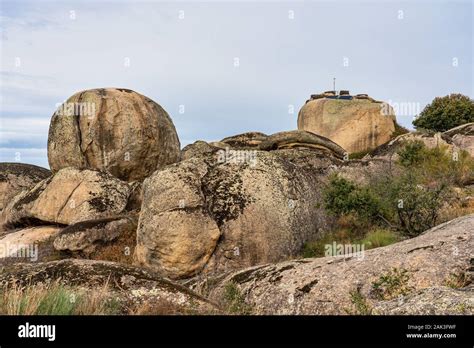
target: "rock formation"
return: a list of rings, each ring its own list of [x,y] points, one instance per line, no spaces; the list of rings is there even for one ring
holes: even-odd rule
[[[126,89],[103,88],[83,91],[75,94],[66,101],[52,116],[49,132],[48,143],[48,157],[51,170],[55,172],[66,167],[72,167],[80,169],[96,169],[106,171],[119,178],[126,181],[142,180],[159,168],[179,160],[180,150],[180,145],[176,131],[171,119],[162,107],[150,99],[133,91]]]
[[[365,152],[385,143],[390,140],[392,134],[395,130],[395,115],[392,108],[387,104],[376,101],[369,97],[359,96],[354,97],[345,95],[338,97],[327,94],[315,96],[304,105],[299,112],[298,117],[298,129],[308,131],[329,138],[350,153]]]
[[[81,170],[70,168],[65,168],[48,178],[40,182],[30,190],[24,191],[15,197],[2,212],[2,221],[4,226],[9,227],[27,226],[32,223],[37,224],[51,223],[64,224],[71,224],[76,222],[110,216],[123,212],[126,208],[131,189],[127,184],[107,173],[90,170]]]
[[[451,138],[453,144],[459,148],[468,152],[472,156],[474,157],[474,123],[469,123],[450,129],[442,134]]]
[[[92,253],[98,245],[112,242],[124,234],[132,232],[134,236],[137,226],[137,219],[133,216],[122,216],[120,217],[106,218],[94,220],[82,221],[64,228],[56,237],[53,244],[55,249],[61,251],[80,252],[86,255]]]
[[[369,153],[367,158],[383,158],[388,159],[393,156],[394,156],[401,146],[409,142],[420,141],[428,148],[432,149],[438,147],[443,148],[452,153],[455,152],[465,151],[474,157],[474,123],[469,123],[449,130],[443,133],[439,132],[412,132],[400,135],[387,143],[380,146]]]
[[[279,132],[268,137],[258,145],[261,150],[270,150],[290,148],[309,148],[316,149],[331,156],[343,159],[347,152],[341,147],[332,141],[322,136],[306,131],[289,131],[285,132]]]
[[[468,215],[440,225],[415,238],[391,245],[366,251],[362,254],[297,260],[254,267],[235,272],[220,280],[214,279],[209,298],[219,301],[228,283],[235,285],[255,314],[383,314],[412,313],[421,314],[474,313],[474,289],[470,287],[462,288],[471,282],[474,277],[472,251],[474,247],[474,215]],[[389,277],[398,284],[397,288],[385,289],[380,281],[381,276]],[[426,303],[426,299],[439,297],[440,293],[448,294],[453,293],[452,297],[433,303]],[[420,311],[416,311],[414,303],[419,297],[424,298]],[[192,286],[196,290],[206,288],[205,284],[199,283]],[[464,305],[457,307],[448,307],[449,302]],[[399,311],[394,310],[396,300],[400,306]],[[408,303],[412,303],[411,309],[406,308]],[[357,312],[363,308],[366,313]],[[451,291],[447,286],[454,287]]]
[[[187,278],[199,273],[223,271],[266,262],[275,262],[295,255],[306,241],[315,236],[326,223],[327,217],[322,208],[316,207],[321,199],[321,178],[328,167],[342,161],[309,149],[287,149],[273,151],[221,150],[215,153],[196,156],[158,171],[143,182],[143,203],[137,233],[136,258],[142,264],[153,268],[172,278]]]
[[[306,243],[320,240],[344,224],[325,209],[323,190],[332,172],[359,184],[368,184],[370,179],[391,170],[397,150],[408,141],[420,140],[429,147],[441,146],[452,152],[464,150],[473,155],[473,123],[438,134],[409,133],[389,141],[395,128],[395,118],[390,107],[365,95],[351,96],[347,90],[337,95],[331,91],[312,96],[299,113],[297,130],[268,134],[249,132],[228,137],[216,142],[197,141],[180,150],[178,138],[171,119],[159,105],[138,93],[123,89],[96,89],[76,93],[52,117],[48,142],[48,156],[52,171],[29,165],[6,163],[0,165],[0,286],[18,285],[22,286],[57,282],[65,286],[90,291],[103,286],[126,307],[165,301],[186,308],[186,313],[217,313],[229,288],[256,314],[474,314],[472,260],[474,215],[467,215],[436,227],[413,239],[351,255],[305,259],[299,258]],[[24,246],[39,246],[36,260],[17,256]],[[472,201],[467,179],[452,189]],[[347,154],[372,149],[362,160],[349,160]],[[394,278],[398,288],[387,290],[380,280]],[[464,215],[472,212],[463,200]]]
[[[218,309],[214,304],[185,287],[165,279],[155,272],[137,267],[110,262],[102,261],[68,259],[68,260],[55,261],[36,264],[18,264],[8,266],[0,275],[0,286],[14,285],[27,286],[33,284],[50,284],[57,281],[62,285],[74,288],[82,288],[92,292],[98,289],[105,289],[110,292],[110,296],[126,307],[143,304],[165,301],[174,305],[183,307],[191,313],[218,313]]]
[[[31,187],[38,183],[40,181],[50,176],[51,172],[48,170],[37,166],[19,163],[0,163],[0,212],[4,209],[8,202],[10,202],[12,198],[22,191]]]

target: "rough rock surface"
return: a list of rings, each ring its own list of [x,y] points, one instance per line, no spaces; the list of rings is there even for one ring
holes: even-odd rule
[[[39,247],[38,244],[45,242],[50,239],[54,238],[61,230],[61,228],[57,226],[43,226],[39,227],[35,227],[27,228],[9,233],[0,238],[0,258],[18,258],[29,259],[33,261],[37,260],[39,256],[37,247]]]
[[[443,133],[443,134],[448,136],[452,138],[452,143],[459,148],[468,152],[472,156],[474,157],[474,123],[469,123],[451,129]]]
[[[463,288],[472,283],[473,278],[474,222],[474,214],[455,219],[429,230],[417,237],[384,247],[368,250],[364,254],[304,259],[253,267],[230,274],[214,284],[210,292],[210,298],[217,301],[222,298],[228,284],[233,283],[251,308],[254,314],[338,314],[357,313],[362,308],[366,311],[376,314],[376,307],[382,313],[391,313],[392,304],[381,302],[390,301],[399,296],[408,296],[401,303],[417,303],[417,298],[436,298],[440,292],[449,293],[443,287],[449,286]],[[470,295],[462,293],[453,298],[431,304],[429,311],[438,314],[444,313],[448,302],[456,303]],[[390,281],[377,286],[382,277],[388,277]],[[198,291],[206,287],[201,284],[193,287]],[[464,310],[473,304],[471,300],[463,306]],[[474,314],[473,307],[469,307],[469,314]],[[416,294],[423,289],[425,294]],[[399,284],[390,288],[388,284]],[[439,290],[427,290],[435,287]],[[395,295],[391,299],[388,294]],[[421,303],[419,307],[427,307]]]
[[[143,202],[137,233],[136,259],[141,264],[152,267],[171,278],[186,278],[202,272],[207,273],[239,268],[267,262],[277,262],[295,255],[306,241],[314,236],[327,222],[327,215],[318,205],[321,201],[321,177],[330,165],[342,162],[335,158],[319,155],[311,150],[303,149],[295,150],[288,149],[272,151],[245,151],[229,152],[231,157],[222,159],[216,154],[192,158],[158,171],[143,182]]]
[[[54,248],[57,250],[66,251],[91,253],[96,249],[97,245],[111,242],[115,240],[125,233],[131,230],[136,231],[137,221],[135,217],[127,217],[105,218],[102,219],[83,221],[64,228],[54,240]]]
[[[20,192],[33,186],[42,180],[50,176],[51,172],[49,170],[34,165],[18,163],[0,163],[0,211],[4,209],[7,204]]]
[[[182,149],[181,156],[181,160],[185,160],[189,159],[193,157],[200,156],[207,154],[211,154],[219,150],[220,148],[214,146],[204,141],[197,141],[193,143],[188,145]]]
[[[451,153],[465,151],[474,157],[474,135],[470,135],[472,131],[470,123],[453,129],[443,133],[421,132],[412,132],[403,134],[384,144],[378,147],[365,156],[366,159],[372,159],[374,158],[390,160],[396,160],[398,157],[397,152],[403,145],[410,142],[419,141],[423,143],[429,149],[440,147]]]
[[[400,298],[388,301],[381,301],[376,304],[373,310],[375,314],[388,315],[449,315],[474,314],[474,287],[471,285],[465,288],[456,289],[445,287],[426,288]]]
[[[296,131],[290,131],[275,133],[268,137],[259,144],[259,149],[268,151],[271,150],[291,148],[308,148],[318,150],[329,155],[331,155],[341,159],[345,157],[346,151],[341,147],[329,139],[319,135],[306,131],[294,130]]]
[[[82,91],[73,95],[53,114],[50,125],[48,141],[48,158],[51,169],[55,172],[66,167],[72,167],[82,169],[96,169],[106,171],[119,178],[126,181],[142,180],[158,168],[178,161],[180,156],[180,143],[174,126],[170,117],[162,107],[147,97],[127,89],[102,88]]]
[[[228,145],[235,148],[255,148],[259,146],[261,142],[268,138],[266,134],[258,132],[247,132],[240,134],[224,138],[220,142]]]
[[[345,100],[322,98],[320,99],[311,100],[304,105],[299,112],[298,119],[298,129],[308,131],[328,138],[335,142],[350,153],[354,153],[367,151],[385,143],[390,140],[392,134],[395,130],[395,118],[393,110],[388,104],[373,101],[369,99],[359,99]]]
[[[109,290],[115,293],[121,300],[133,303],[151,303],[158,300],[165,300],[170,303],[201,312],[216,312],[216,306],[187,288],[169,281],[152,271],[128,265],[119,264],[113,262],[71,259],[35,264],[19,264],[7,266],[0,274],[0,285],[15,284],[22,286],[41,283],[45,284],[55,281],[67,286],[76,287],[82,287],[88,289],[101,289],[106,284]]]
[[[27,226],[31,224],[51,223],[66,224],[105,217],[121,213],[125,209],[130,193],[130,187],[125,183],[107,173],[89,170],[81,170],[70,168],[66,168],[61,170],[54,175],[40,182],[30,190],[22,192],[14,198],[2,212],[2,219],[4,226],[9,227]]]

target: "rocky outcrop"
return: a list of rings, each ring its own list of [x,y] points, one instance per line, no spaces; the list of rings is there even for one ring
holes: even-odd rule
[[[112,216],[123,212],[127,204],[130,193],[130,187],[125,183],[107,173],[89,170],[81,170],[70,168],[66,168],[59,171],[55,175],[40,182],[30,190],[22,192],[14,198],[2,212],[3,225],[8,228],[49,223],[66,224],[71,224],[76,222]]]
[[[450,129],[442,134],[450,137],[453,144],[454,145],[463,150],[467,151],[470,155],[474,157],[474,123],[469,123]]]
[[[470,123],[454,128],[443,133],[425,132],[412,132],[400,135],[387,143],[380,146],[369,153],[366,157],[368,159],[379,158],[396,160],[398,150],[407,143],[418,141],[423,143],[428,149],[438,148],[442,148],[451,153],[465,151],[474,157],[474,124]]]
[[[343,159],[346,154],[346,151],[334,142],[322,136],[305,131],[289,131],[276,133],[268,137],[259,144],[259,149],[270,151],[268,150],[299,148],[310,148],[338,158]]]
[[[34,165],[18,163],[0,163],[0,211],[4,209],[7,204],[19,193],[24,190],[29,189],[40,181],[50,176],[51,172],[49,170]]]
[[[312,259],[304,259],[253,267],[233,273],[220,280],[211,282],[210,298],[218,301],[225,293],[230,283],[239,292],[254,314],[345,314],[349,313],[368,314],[390,314],[401,313],[411,307],[411,313],[415,313],[417,306],[433,314],[455,311],[455,308],[447,309],[449,303],[460,304],[459,314],[474,314],[474,308],[471,301],[463,301],[471,295],[473,290],[460,291],[473,282],[473,260],[474,240],[473,235],[474,215],[468,215],[440,225],[415,238],[384,247],[369,250],[364,252]],[[398,312],[393,309],[395,299],[401,304]],[[438,301],[441,293],[452,296]],[[196,290],[205,288],[202,283],[194,286]],[[449,290],[445,287],[460,289],[455,291]],[[429,304],[429,298],[436,302]]]
[[[365,152],[389,141],[395,129],[395,115],[393,110],[388,104],[382,103],[369,99],[355,98],[349,99],[334,99],[325,97],[308,101],[300,110],[298,116],[298,129],[308,131],[328,138],[339,145],[350,153]]]
[[[380,301],[373,307],[373,312],[382,315],[465,315],[474,313],[474,287],[471,285],[461,289],[455,289],[448,287],[443,287],[425,288],[403,297],[388,301]]]
[[[239,150],[194,157],[156,172],[143,183],[143,202],[137,233],[136,259],[141,264],[155,269],[171,278],[187,278],[197,274],[219,272],[267,262],[275,262],[292,257],[299,251],[304,243],[326,226],[328,217],[318,205],[321,201],[321,178],[329,166],[343,162],[330,156],[325,156],[308,149],[285,149],[272,151]]]
[[[157,169],[179,160],[180,152],[179,140],[172,120],[162,107],[147,97],[127,89],[102,88],[83,91],[75,94],[66,101],[52,116],[49,132],[48,143],[48,158],[51,169],[55,172],[66,167],[72,167],[80,169],[96,169],[109,172],[116,177],[126,181],[142,180]]]
[[[193,143],[186,146],[182,149],[181,155],[181,159],[184,160],[190,159],[190,158],[214,153],[220,149],[221,148],[219,148],[208,143],[204,141],[197,141]]]
[[[266,140],[268,136],[266,134],[259,132],[248,132],[240,134],[234,136],[226,137],[219,142],[226,144],[231,147],[238,148],[255,148],[260,145],[262,141]]]
[[[54,240],[54,248],[61,251],[78,252],[89,254],[96,250],[97,246],[117,240],[121,236],[131,231],[135,233],[137,225],[137,220],[134,216],[125,217],[104,218],[103,219],[83,221],[64,228]]]
[[[89,291],[106,288],[115,298],[126,306],[151,303],[163,300],[174,305],[183,307],[191,312],[215,313],[219,310],[210,302],[186,288],[163,278],[153,271],[112,262],[85,260],[68,259],[57,261],[34,264],[19,264],[7,266],[0,274],[0,286],[6,286],[15,284],[19,286],[33,286],[30,284],[48,284],[55,282],[68,287],[89,289]]]

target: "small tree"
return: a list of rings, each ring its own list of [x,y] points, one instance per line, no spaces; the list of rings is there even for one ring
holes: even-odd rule
[[[467,123],[474,122],[474,101],[467,96],[460,94],[452,94],[444,97],[436,97],[430,104],[426,106],[417,118],[413,121],[413,125],[417,128],[442,132],[460,125]]]

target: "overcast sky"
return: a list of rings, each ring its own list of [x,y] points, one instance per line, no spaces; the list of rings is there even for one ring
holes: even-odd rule
[[[298,111],[310,94],[332,89],[332,79],[336,77],[336,89],[347,89],[354,93],[367,93],[377,99],[400,105],[423,107],[435,97],[457,92],[473,97],[473,1],[310,1],[292,2],[244,1],[240,2],[212,1],[165,2],[161,1],[1,1],[1,80],[0,161],[18,161],[48,167],[46,149],[49,120],[57,105],[79,90],[100,87],[126,87],[148,96],[165,108],[174,121],[182,146],[198,140],[218,140],[227,136],[248,131],[274,132],[295,129]],[[410,128],[415,108],[407,114],[398,114],[398,122]]]

